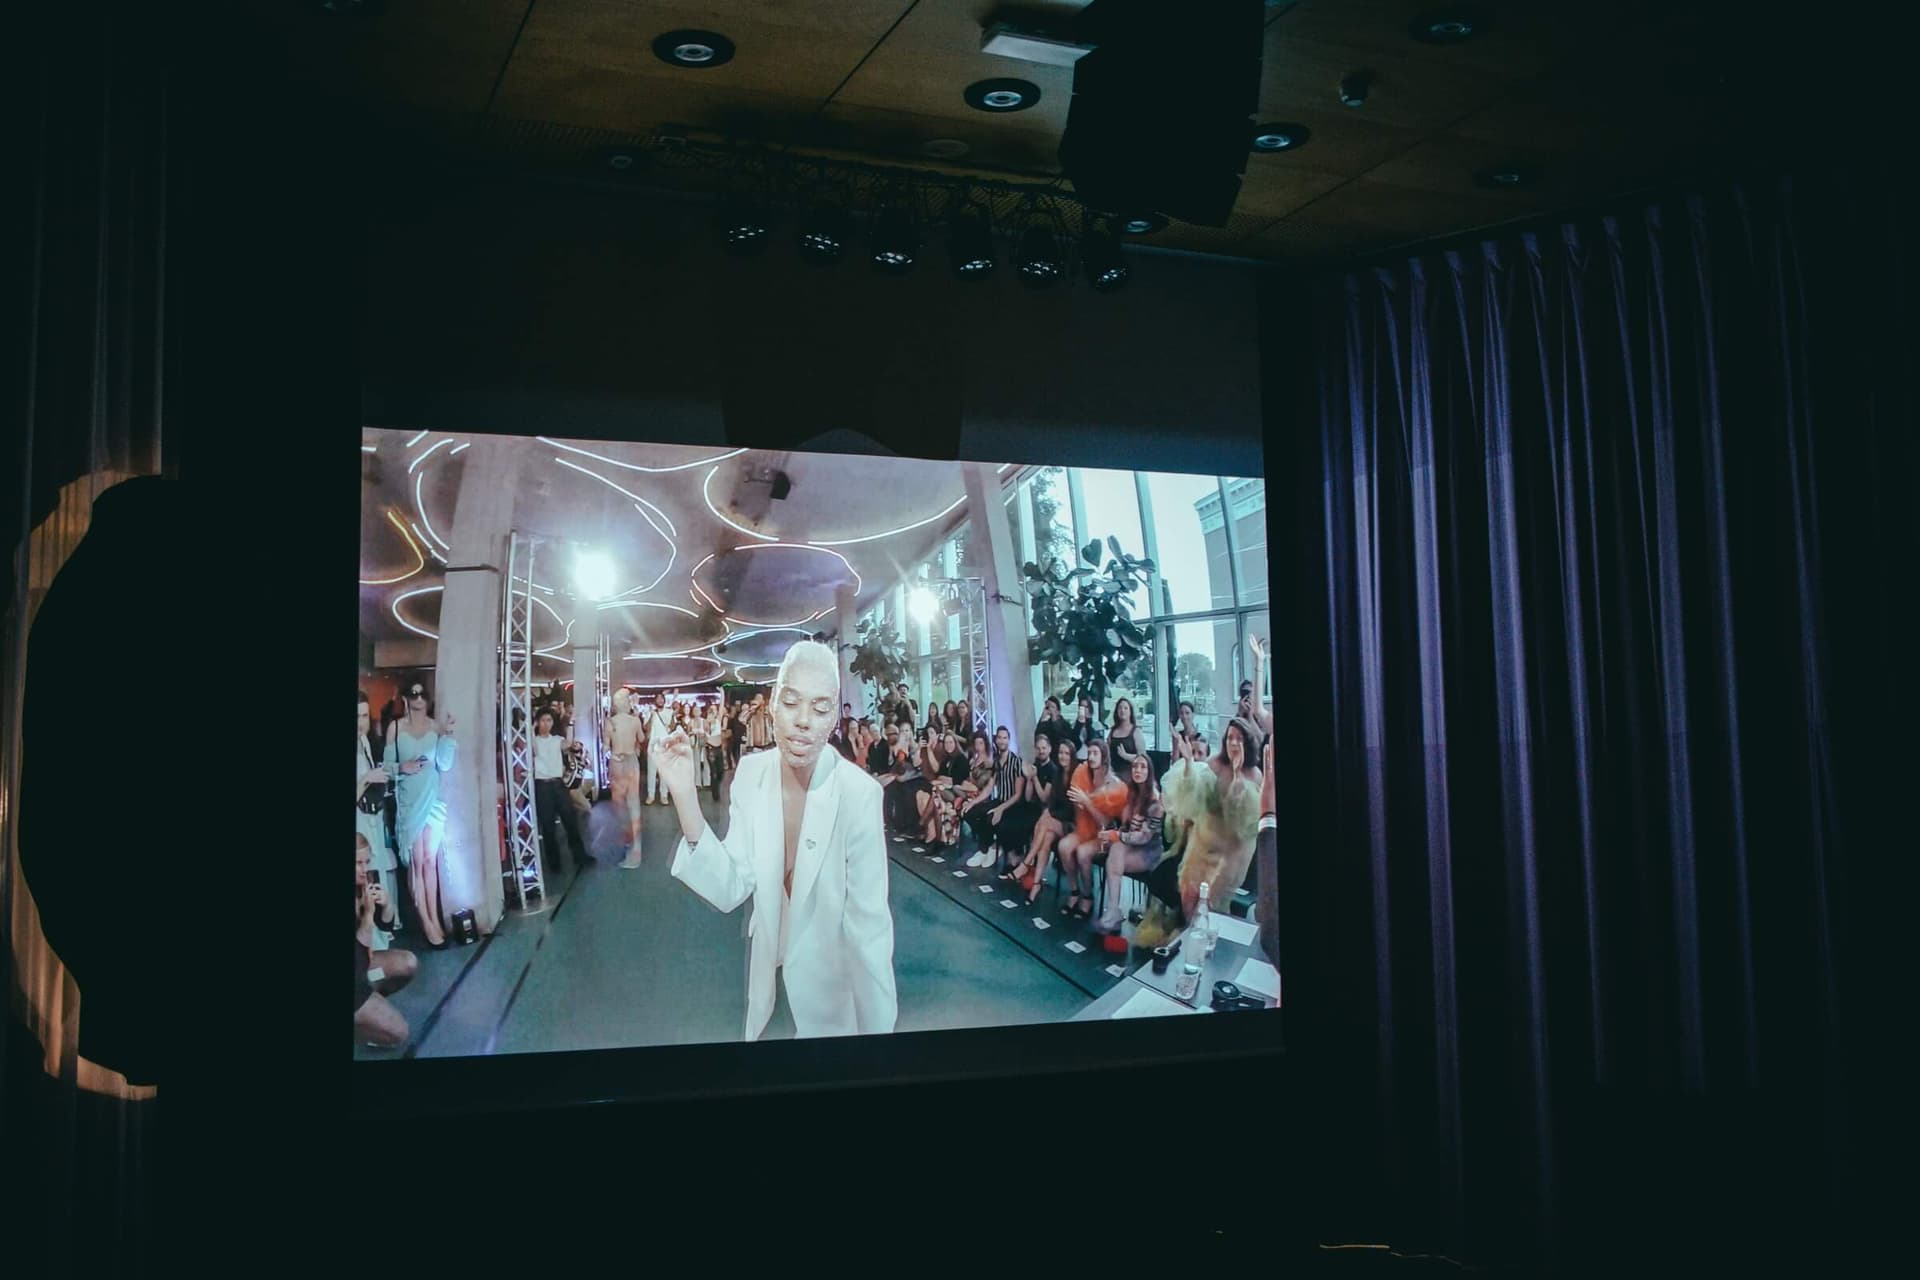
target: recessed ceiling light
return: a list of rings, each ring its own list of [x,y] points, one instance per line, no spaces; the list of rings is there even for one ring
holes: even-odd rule
[[[666,32],[655,39],[652,46],[657,57],[674,66],[686,68],[704,68],[722,65],[731,60],[736,48],[728,38],[715,32],[687,29]]]
[[[1539,176],[1534,170],[1521,166],[1502,166],[1481,171],[1474,176],[1475,183],[1481,187],[1499,190],[1521,189],[1535,185]]]
[[[1143,213],[1118,217],[1109,220],[1111,228],[1119,234],[1127,236],[1141,236],[1150,235],[1165,228],[1168,222],[1165,216],[1155,213]]]
[[[1295,123],[1267,123],[1256,126],[1252,134],[1250,150],[1259,153],[1271,153],[1297,149],[1309,140],[1311,132],[1306,126]]]
[[[1410,33],[1416,41],[1433,44],[1452,44],[1461,42],[1485,31],[1487,24],[1484,16],[1465,10],[1443,10],[1426,13],[1416,18],[1410,25]]]
[[[920,147],[924,154],[935,158],[946,159],[955,159],[966,155],[970,150],[969,144],[962,140],[950,138],[931,139]]]
[[[1006,113],[1028,109],[1040,100],[1040,87],[1030,82],[1018,79],[1000,78],[980,81],[965,89],[964,98],[968,105],[988,113]]]

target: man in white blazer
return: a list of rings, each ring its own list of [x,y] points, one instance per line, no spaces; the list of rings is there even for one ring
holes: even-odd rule
[[[897,1016],[887,854],[883,835],[881,786],[826,747],[840,706],[840,671],[833,649],[803,640],[787,651],[776,679],[772,712],[775,749],[742,756],[732,784],[725,838],[713,832],[699,809],[692,744],[682,728],[652,750],[683,831],[670,872],[716,909],[728,913],[751,899],[745,1039],[754,1041],[765,1031],[782,990],[798,1037],[891,1033]]]

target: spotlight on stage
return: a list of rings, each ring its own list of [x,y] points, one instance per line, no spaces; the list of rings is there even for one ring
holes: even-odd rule
[[[1081,246],[1081,258],[1083,270],[1091,286],[1098,292],[1111,292],[1124,286],[1130,276],[1130,269],[1116,237],[1109,231],[1090,221],[1084,231]]]
[[[931,621],[940,611],[940,601],[933,591],[924,587],[917,587],[910,593],[909,607],[914,616],[923,623]]]
[[[603,601],[613,594],[615,575],[614,567],[610,559],[603,553],[592,551],[580,551],[575,557],[573,571],[575,590],[583,598],[590,601]]]
[[[919,231],[913,208],[902,191],[882,200],[875,213],[872,230],[872,261],[876,270],[886,274],[903,275],[911,270],[917,258],[920,244]]]

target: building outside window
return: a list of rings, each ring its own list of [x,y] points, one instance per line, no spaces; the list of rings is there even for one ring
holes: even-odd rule
[[[1147,746],[1167,750],[1179,700],[1194,702],[1197,725],[1214,751],[1236,703],[1239,680],[1251,671],[1250,638],[1269,636],[1264,483],[1262,479],[1043,467],[1010,472],[1004,503],[1016,566],[1053,561],[1069,571],[1079,565],[1079,547],[1113,536],[1127,554],[1155,559],[1158,572],[1128,600],[1134,620],[1150,632],[1151,656],[1109,689],[1099,717],[1110,724],[1114,700],[1124,695],[1132,701]],[[910,691],[922,709],[972,695],[962,618],[937,611],[925,619],[914,605],[913,588],[924,580],[980,576],[989,545],[960,520],[925,562],[918,564],[869,616],[893,619],[907,649]],[[1029,670],[1036,711],[1047,696],[1064,692],[1074,677],[1067,666],[1049,663]],[[1271,706],[1271,670],[1267,670],[1261,692]],[[1016,668],[1027,663],[1023,649],[1007,656]]]

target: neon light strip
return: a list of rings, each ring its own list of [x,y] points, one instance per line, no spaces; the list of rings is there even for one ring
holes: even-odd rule
[[[431,433],[426,430],[422,430],[406,442],[405,448],[410,449],[420,442],[419,441]]]
[[[400,533],[416,556],[418,564],[412,569],[398,577],[382,580],[359,580],[360,585],[392,585],[414,576],[423,570],[426,562],[420,548],[392,510],[387,509],[386,518]]]
[[[703,483],[703,498],[711,513],[724,524],[742,534],[770,542],[777,541],[777,536],[762,534],[735,523],[722,514],[712,500],[710,494],[711,481],[719,470],[716,466],[706,477]]]
[[[444,584],[418,588],[405,593],[398,593],[390,600],[390,611],[398,623],[408,630],[437,642],[438,635],[408,622],[399,612],[399,606],[403,601],[421,595],[444,590]]]
[[[377,449],[376,446],[370,445],[361,445],[362,453],[373,454],[377,453]]]
[[[557,457],[553,460],[561,465],[597,480],[625,496],[637,504],[651,508],[652,505],[638,495],[627,490],[615,482],[588,469],[565,459]],[[677,529],[671,534],[662,536],[677,536]],[[672,529],[670,519],[667,526]],[[666,520],[665,516],[661,513],[661,519]],[[658,514],[658,508],[652,508]]]
[[[463,442],[458,445],[450,452],[449,456],[453,456],[457,455],[464,450],[471,447],[471,442]]]
[[[863,580],[844,555],[822,544],[810,543],[791,543],[776,542],[760,545],[748,545],[732,548],[733,551],[752,551],[776,547],[825,551],[839,559],[854,577],[856,595],[863,587]]]
[[[693,610],[669,603],[637,600],[610,600],[597,604],[597,610],[604,610],[616,608],[647,607],[672,610],[697,619],[700,615]]]
[[[530,578],[523,576],[515,576],[512,580],[516,582],[529,584],[535,589],[550,595],[555,594],[554,589],[532,581]]]
[[[663,474],[691,469],[720,462],[747,452],[745,448],[734,450],[724,454],[669,467],[657,468],[630,463],[602,455],[546,437],[535,437],[541,442],[574,453],[589,457],[622,468],[650,474]]]
[[[439,449],[453,442],[451,436],[433,444],[414,459],[409,465],[408,471],[411,475],[428,458]]]
[[[416,511],[420,518],[421,523],[433,540],[446,550],[451,551],[451,545],[440,537],[433,528],[425,512],[422,494],[422,486],[426,472],[417,474],[414,492]]]
[[[932,517],[880,533],[850,539],[813,541],[802,545],[821,549],[858,544],[877,540],[922,527],[944,518],[966,502],[964,494],[960,499]]]

